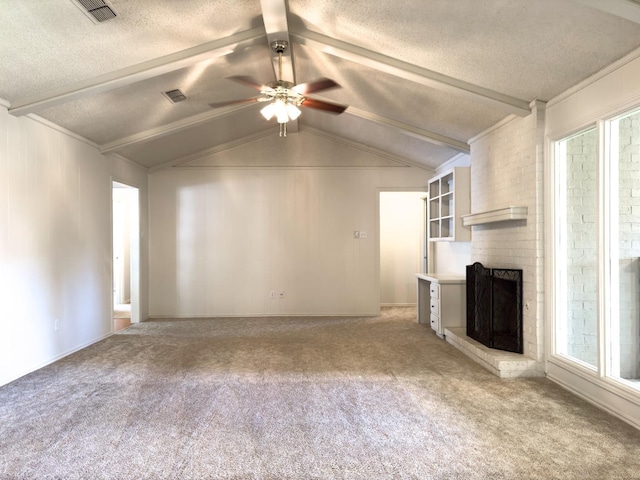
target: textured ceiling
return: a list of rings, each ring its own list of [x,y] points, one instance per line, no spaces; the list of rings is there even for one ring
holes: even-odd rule
[[[640,38],[640,26],[627,20],[586,7],[572,0],[455,0],[432,0],[426,1],[404,0],[364,2],[341,0],[319,2],[312,0],[291,0],[289,4],[293,29],[299,26],[419,66],[518,98],[547,100],[607,65],[615,58],[638,47]]]
[[[2,63],[0,70],[0,96],[7,99],[20,98],[44,90],[99,75],[224,37],[262,24],[260,4],[253,0],[182,0],[178,3],[174,0],[107,0],[117,13],[118,18],[96,25],[69,0],[2,0],[2,27],[0,31],[0,56]]]
[[[263,120],[256,104],[212,109],[208,103],[253,97],[259,92],[225,78],[234,75],[251,75],[259,84],[275,79],[269,39],[288,38],[297,83],[329,76],[342,86],[311,97],[350,105],[339,117],[306,108],[289,135],[292,151],[307,142],[309,148],[321,148],[329,139],[372,148],[372,166],[397,161],[433,168],[468,148],[466,141],[511,114],[526,115],[529,103],[536,99],[546,101],[640,47],[640,6],[626,0],[456,0],[372,0],[364,3],[347,0],[107,0],[118,16],[103,23],[94,23],[70,0],[4,0],[0,38],[0,97],[9,101],[13,115],[34,113],[96,143],[103,152],[115,152],[152,169],[179,163],[205,152],[220,152],[235,147],[240,155],[242,143],[277,134],[277,124]],[[173,105],[160,93],[175,87],[184,91],[189,100]],[[238,161],[254,166],[279,163],[246,158]]]

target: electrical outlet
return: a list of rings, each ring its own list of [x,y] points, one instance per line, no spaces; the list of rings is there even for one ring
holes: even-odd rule
[[[59,331],[60,327],[60,321],[59,319],[55,319],[54,322],[54,331]]]
[[[353,234],[353,238],[355,239],[359,239],[360,237],[360,232],[358,231],[354,231]]]
[[[275,291],[271,291],[270,294],[270,299],[275,299],[276,297]]]
[[[360,233],[359,238],[362,239],[366,239],[367,237],[367,232],[365,231],[360,231]]]
[[[280,291],[279,297],[280,299],[284,299],[284,295],[285,295],[283,291],[281,293]]]

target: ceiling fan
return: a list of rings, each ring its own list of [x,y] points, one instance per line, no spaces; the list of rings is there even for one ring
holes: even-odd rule
[[[280,136],[286,136],[286,125],[288,121],[297,119],[301,112],[298,107],[312,108],[334,114],[340,114],[346,110],[346,106],[310,98],[306,96],[310,94],[339,87],[340,85],[328,78],[321,78],[311,82],[295,85],[291,82],[282,80],[282,56],[288,47],[288,42],[279,40],[271,43],[271,48],[278,56],[278,75],[276,80],[263,85],[258,84],[255,80],[247,76],[232,76],[227,78],[231,80],[258,90],[262,96],[245,99],[213,103],[208,104],[214,108],[237,104],[259,102],[270,102],[261,110],[261,114],[268,120],[275,117],[280,126]]]

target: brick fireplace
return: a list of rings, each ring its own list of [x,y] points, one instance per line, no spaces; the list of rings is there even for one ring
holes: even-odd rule
[[[544,175],[544,129],[545,107],[542,102],[531,102],[531,115],[521,118],[509,118],[470,140],[471,192],[471,212],[476,213],[492,211],[510,206],[527,207],[527,218],[473,225],[468,263],[477,261],[487,265],[522,270],[522,354],[491,349],[467,336],[465,328],[455,329],[445,332],[446,339],[479,364],[501,377],[532,376],[544,376],[545,307],[544,302]]]

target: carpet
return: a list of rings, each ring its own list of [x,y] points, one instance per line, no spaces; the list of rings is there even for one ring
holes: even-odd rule
[[[138,324],[44,368],[0,388],[0,479],[485,479],[640,479],[640,432],[542,378],[502,380],[488,373],[438,337],[428,327],[415,323],[415,308],[385,308],[379,317],[283,317],[153,320]]]

